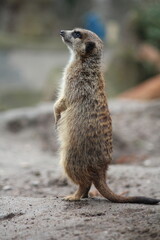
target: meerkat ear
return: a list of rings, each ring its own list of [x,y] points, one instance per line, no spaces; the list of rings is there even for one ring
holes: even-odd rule
[[[86,43],[86,53],[91,53],[92,51],[95,47],[96,46],[94,42],[89,41],[89,42]]]

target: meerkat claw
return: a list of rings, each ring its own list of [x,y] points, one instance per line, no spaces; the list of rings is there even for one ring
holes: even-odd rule
[[[71,195],[64,197],[63,200],[70,201],[79,201],[80,199],[80,198],[74,195]]]

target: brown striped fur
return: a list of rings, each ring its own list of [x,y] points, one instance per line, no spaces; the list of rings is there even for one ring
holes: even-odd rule
[[[65,200],[78,200],[84,197],[88,197],[88,193],[92,182],[102,195],[113,202],[126,202],[149,203],[153,204],[159,201],[142,197],[125,197],[114,194],[109,188],[106,183],[106,170],[112,158],[112,127],[110,114],[108,109],[107,100],[105,92],[104,80],[101,68],[101,60],[103,44],[97,35],[90,31],[83,29],[73,29],[75,30],[61,32],[62,38],[71,51],[72,56],[64,72],[62,86],[59,93],[58,99],[54,106],[54,114],[59,136],[61,147],[60,146],[61,162],[67,175],[73,182],[79,186],[78,190],[72,195],[66,197]],[[73,32],[81,32],[81,37],[73,38]]]

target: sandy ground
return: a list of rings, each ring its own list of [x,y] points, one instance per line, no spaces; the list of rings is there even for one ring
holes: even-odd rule
[[[71,193],[77,188],[65,179],[62,175],[59,165],[59,157],[55,151],[51,151],[45,146],[48,146],[50,137],[46,138],[50,133],[53,145],[53,147],[56,151],[57,147],[55,140],[56,136],[54,131],[50,129],[49,124],[42,125],[52,116],[47,115],[50,110],[51,105],[47,105],[39,110],[37,108],[23,111],[10,111],[0,116],[0,129],[1,133],[0,144],[0,240],[7,240],[13,239],[22,240],[49,240],[70,239],[81,240],[85,239],[132,240],[141,240],[160,239],[160,205],[152,206],[148,205],[128,204],[118,204],[112,203],[101,197],[96,197],[83,200],[76,202],[66,202],[61,198]],[[130,165],[123,164],[111,165],[108,174],[108,182],[110,187],[117,193],[126,192],[126,195],[142,195],[160,198],[160,191],[159,187],[160,171],[158,150],[155,143],[155,155],[149,156],[145,161]],[[121,131],[124,124],[120,123],[120,119],[128,121],[127,116],[133,117],[133,111],[129,108],[130,114],[125,110],[120,118],[120,113],[117,104],[113,102],[110,107],[115,110],[113,116],[118,116]],[[147,111],[148,108],[140,106],[140,112]],[[146,154],[153,153],[153,146],[151,146]],[[154,120],[154,132],[159,121]],[[155,110],[155,114],[149,114],[150,118],[159,114]],[[149,124],[149,120],[145,119],[144,126]],[[44,129],[48,129],[49,133],[44,134]],[[133,123],[130,128],[135,130],[135,126]],[[136,139],[136,133],[132,139]],[[122,140],[125,141],[125,133]],[[137,114],[142,121],[140,114]],[[146,139],[144,143],[148,143]]]
[[[73,202],[71,203],[63,201],[59,198],[52,197],[42,198],[27,198],[19,197],[15,198],[11,197],[5,197],[0,200],[0,204],[4,209],[1,214],[1,224],[0,228],[1,232],[1,239],[31,239],[43,240],[45,239],[49,240],[58,239],[74,239],[78,240],[83,239],[107,239],[134,240],[138,239],[142,240],[147,239],[159,239],[159,221],[160,215],[158,211],[159,206],[147,206],[129,205],[127,204],[121,205],[110,203],[105,200],[94,199],[84,200],[80,202]]]

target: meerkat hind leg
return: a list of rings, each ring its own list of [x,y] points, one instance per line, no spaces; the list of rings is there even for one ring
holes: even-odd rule
[[[86,187],[86,193],[85,191],[81,198],[88,198],[88,194],[91,187],[91,184],[90,187],[89,185],[87,189]]]
[[[83,199],[85,195],[85,197],[88,196],[88,192],[90,188],[90,186],[87,186],[87,187],[84,185],[79,185],[79,188],[78,189],[74,194],[64,197],[64,200],[72,201],[76,201],[80,200],[81,196]]]

